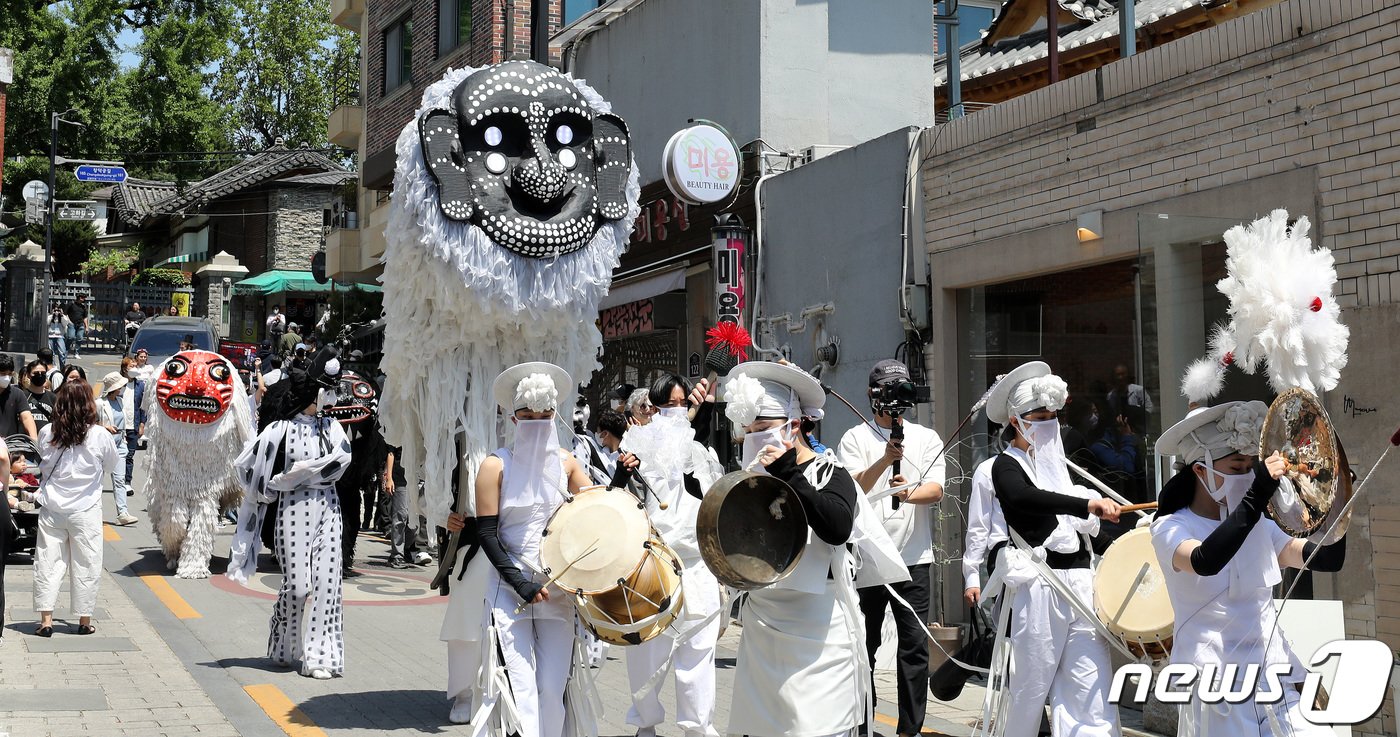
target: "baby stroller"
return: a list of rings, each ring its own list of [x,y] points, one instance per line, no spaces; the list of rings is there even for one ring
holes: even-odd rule
[[[12,538],[8,554],[23,552],[32,556],[37,543],[38,505],[32,501],[32,494],[37,492],[41,473],[39,452],[36,445],[26,434],[15,434],[4,439],[9,452],[12,473],[7,494],[19,500],[18,508],[12,510],[11,517],[17,532]]]

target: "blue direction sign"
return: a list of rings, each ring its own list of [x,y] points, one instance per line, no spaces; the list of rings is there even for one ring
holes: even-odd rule
[[[89,182],[118,183],[124,182],[127,177],[127,172],[123,167],[90,165],[79,165],[74,173],[79,181]]]

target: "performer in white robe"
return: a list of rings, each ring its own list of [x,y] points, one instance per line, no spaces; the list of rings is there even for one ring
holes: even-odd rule
[[[1277,452],[1262,463],[1256,457],[1266,406],[1258,402],[1228,402],[1194,411],[1163,434],[1155,446],[1159,454],[1177,457],[1181,470],[1162,488],[1157,516],[1151,527],[1153,544],[1176,616],[1171,663],[1260,666],[1259,687],[1266,688],[1263,669],[1271,665],[1288,664],[1292,674],[1282,679],[1284,697],[1275,704],[1259,704],[1252,697],[1240,703],[1203,704],[1197,696],[1182,706],[1178,734],[1188,737],[1324,737],[1332,730],[1306,722],[1301,713],[1298,688],[1306,672],[1278,629],[1272,588],[1282,580],[1281,567],[1301,568],[1314,549],[1314,543],[1288,536],[1273,520],[1260,517],[1279,486],[1286,464]],[[1346,542],[1344,537],[1320,550],[1311,563],[1311,570],[1335,572],[1343,566]],[[1223,686],[1240,691],[1242,674]]]
[[[625,648],[633,704],[627,715],[627,724],[637,727],[638,737],[653,737],[667,714],[658,694],[665,680],[657,674],[670,667],[675,669],[676,721],[686,737],[719,735],[712,722],[715,704],[715,648],[720,630],[721,587],[713,574],[703,563],[695,528],[702,490],[708,490],[724,471],[710,451],[694,439],[694,432],[686,413],[692,389],[687,381],[678,375],[665,375],[652,386],[650,400],[659,411],[649,424],[632,428],[623,435],[621,450],[634,454],[641,462],[638,472],[650,490],[644,494],[650,522],[683,564],[684,609],[680,617],[663,633],[639,645]]]
[[[588,670],[581,661],[583,648],[573,604],[566,594],[547,582],[539,557],[541,535],[554,511],[570,496],[591,483],[586,471],[571,454],[560,448],[554,414],[559,406],[570,406],[573,381],[562,368],[537,361],[507,368],[495,381],[492,394],[516,427],[512,446],[499,449],[484,461],[475,480],[476,544],[459,552],[462,578],[454,582],[441,638],[449,642],[449,697],[454,698],[453,721],[460,721],[459,709],[475,708],[470,718],[476,735],[517,733],[523,737],[559,737],[565,733],[568,702],[577,698],[573,683]],[[468,518],[455,512],[448,517],[448,530],[462,530]],[[575,733],[588,733],[592,728],[575,717],[570,726]],[[470,555],[478,545],[481,555]]]
[[[1116,737],[1119,731],[1116,707],[1109,704],[1107,696],[1112,674],[1107,641],[1087,618],[1045,577],[1052,574],[1092,612],[1093,595],[1090,550],[1084,535],[1098,534],[1098,518],[1117,521],[1119,505],[1069,481],[1056,415],[1068,396],[1067,387],[1043,362],[1028,362],[1009,373],[990,391],[986,409],[988,419],[999,424],[1012,423],[1016,437],[992,465],[993,487],[1013,540],[1018,534],[1030,548],[1023,549],[1014,542],[1003,550],[999,575],[1009,590],[1011,610],[1009,700],[1002,733],[1010,737],[1034,737],[1040,725],[1047,695],[1052,707],[1051,724],[1054,737]],[[1051,571],[1045,574],[1029,562],[1032,556],[1046,563]]]
[[[981,600],[981,569],[983,565],[992,565],[995,554],[1008,539],[1005,517],[996,499],[992,483],[991,471],[998,455],[980,462],[973,472],[968,507],[968,523],[962,560],[962,569],[965,584],[964,599],[968,606],[976,606]]]
[[[726,416],[745,431],[743,466],[771,474],[789,484],[800,498],[810,527],[808,544],[794,572],[775,585],[747,593],[741,612],[742,629],[727,733],[767,737],[816,737],[849,733],[860,724],[865,714],[869,674],[863,646],[864,628],[856,599],[853,564],[845,544],[853,538],[860,494],[852,476],[828,455],[817,455],[806,442],[806,433],[821,416],[825,397],[818,381],[796,368],[768,362],[749,362],[732,369],[725,389]]]
[[[268,657],[284,667],[299,659],[303,675],[323,680],[343,674],[345,665],[343,628],[341,539],[342,521],[335,483],[350,465],[350,443],[339,423],[320,412],[324,392],[332,392],[339,373],[338,361],[321,354],[307,372],[294,372],[280,411],[282,418],[268,425],[234,462],[237,478],[245,492],[226,576],[244,585],[255,568],[263,516],[272,502],[279,501],[274,539],[284,578],[271,618]]]

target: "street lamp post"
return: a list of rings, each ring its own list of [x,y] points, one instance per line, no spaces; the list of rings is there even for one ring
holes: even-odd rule
[[[43,279],[42,299],[39,314],[47,314],[50,308],[52,274],[51,276],[53,230],[53,221],[55,217],[55,195],[58,131],[60,122],[82,128],[83,124],[66,120],[61,116],[77,111],[71,108],[63,113],[51,113],[51,140],[49,161],[47,205],[45,219],[45,259]]]

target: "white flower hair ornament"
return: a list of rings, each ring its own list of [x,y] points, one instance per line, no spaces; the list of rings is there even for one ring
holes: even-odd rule
[[[514,402],[516,409],[526,408],[533,412],[541,412],[552,411],[557,408],[559,393],[551,377],[543,373],[535,373],[524,378],[517,384]]]
[[[1265,416],[1258,406],[1251,403],[1241,403],[1228,409],[1216,424],[1218,430],[1228,435],[1224,442],[1235,452],[1250,454],[1258,452]]]
[[[1031,391],[1035,401],[1034,407],[1042,407],[1051,411],[1057,411],[1065,406],[1069,395],[1067,383],[1060,376],[1049,374],[1031,379],[1027,382],[1031,385]]]
[[[1229,321],[1212,333],[1209,356],[1192,363],[1182,381],[1182,391],[1192,403],[1203,404],[1222,389],[1226,367],[1232,364],[1253,375],[1263,363],[1271,387],[1279,393],[1296,386],[1312,392],[1334,389],[1347,362],[1349,329],[1339,321],[1340,307],[1333,294],[1337,278],[1331,250],[1312,247],[1308,234],[1310,222],[1302,216],[1290,226],[1287,211],[1280,209],[1247,225],[1236,226],[1225,233],[1227,276],[1215,285],[1228,299]]]
[[[761,402],[767,393],[759,380],[744,374],[740,374],[730,378],[726,385],[724,396],[726,417],[738,427],[744,427],[754,422],[759,415]]]

